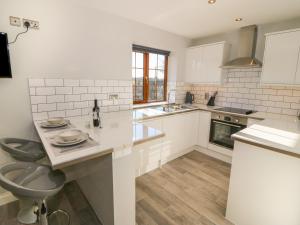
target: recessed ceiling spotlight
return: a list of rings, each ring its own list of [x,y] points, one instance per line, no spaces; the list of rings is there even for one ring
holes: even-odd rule
[[[208,0],[209,5],[210,4],[212,4],[216,3],[216,0]]]
[[[235,21],[239,22],[243,20],[242,18],[236,18]]]

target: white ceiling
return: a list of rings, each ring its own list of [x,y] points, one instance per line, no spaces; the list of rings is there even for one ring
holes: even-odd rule
[[[207,0],[85,0],[84,2],[89,4],[90,7],[96,8],[133,20],[146,24],[183,36],[190,38],[200,37],[227,31],[251,24],[261,24],[283,20],[293,18],[300,16],[300,0],[217,0],[215,4],[211,5],[207,3]],[[243,17],[243,22],[234,22],[237,17]]]

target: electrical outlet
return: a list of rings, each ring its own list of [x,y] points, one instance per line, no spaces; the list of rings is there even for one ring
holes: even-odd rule
[[[110,94],[109,96],[109,100],[118,100],[119,96],[118,94]]]
[[[19,17],[15,17],[11,16],[9,17],[10,23],[10,25],[20,27],[21,25],[21,19]]]
[[[39,22],[34,20],[24,19],[23,20],[23,26],[26,27],[24,24],[26,22],[27,22],[31,25],[30,26],[29,28],[34,29],[39,29]]]

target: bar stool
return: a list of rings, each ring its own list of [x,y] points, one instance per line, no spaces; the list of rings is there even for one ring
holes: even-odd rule
[[[29,140],[14,138],[2,138],[0,141],[0,145],[4,151],[8,153],[14,158],[19,161],[28,162],[34,162],[40,160],[46,156],[44,149],[41,143],[39,142]],[[3,187],[14,194],[19,200],[20,204],[20,210],[18,214],[18,219],[21,223],[28,224],[34,223],[38,220],[45,221],[41,224],[47,224],[47,209],[46,198],[53,196],[58,192],[51,191],[50,195],[45,196],[44,200],[33,198],[30,196],[23,196],[16,193],[10,189],[11,187],[6,188],[7,184],[3,183]],[[17,168],[21,166],[19,172],[23,171],[23,175],[20,174],[20,180],[24,174],[24,176],[29,175],[31,171],[35,171],[34,167],[35,168],[39,168],[37,171],[41,170],[46,171],[48,170],[48,174],[54,175],[58,172],[50,170],[50,167],[32,163],[30,164],[25,164],[27,163],[19,164],[22,162],[16,162],[13,167]],[[55,215],[63,215],[67,218],[68,224],[70,221],[69,214],[62,210],[57,210],[50,213],[50,219]],[[63,187],[65,181],[60,185],[62,185],[59,190]],[[48,180],[47,179],[40,181],[44,182]],[[26,165],[30,166],[26,169]],[[5,165],[4,167],[0,168],[6,169]],[[0,180],[0,185],[2,185],[1,182]],[[47,177],[51,178],[52,176]]]
[[[0,139],[0,145],[4,151],[8,152],[12,157],[19,161],[32,162],[39,160],[45,157],[45,152],[43,147],[41,143],[39,142],[29,140],[13,138],[4,138]]]
[[[36,163],[28,162],[13,162],[0,167],[0,185],[5,189],[11,192],[15,196],[23,202],[30,201],[31,203],[21,209],[18,214],[18,221],[25,224],[30,224],[38,222],[42,225],[48,225],[47,216],[47,210],[46,199],[58,193],[63,187],[66,179],[65,174],[61,171],[57,170],[53,171],[49,166],[41,165]],[[32,201],[36,203],[32,205]]]

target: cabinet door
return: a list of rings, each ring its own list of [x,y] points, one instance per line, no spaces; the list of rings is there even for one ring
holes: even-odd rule
[[[186,82],[200,82],[200,76],[201,58],[201,48],[199,47],[197,48],[191,48],[187,49],[186,54]]]
[[[296,32],[290,32],[278,34],[271,35],[267,37],[266,42],[266,46],[264,56],[264,61],[263,65],[262,78],[261,82],[265,84],[294,84],[299,53],[300,41],[300,31]]]
[[[210,125],[211,117],[211,113],[209,112],[200,111],[199,114],[199,122],[198,139],[197,144],[202,147],[207,148],[208,146],[209,141]]]
[[[220,66],[222,66],[223,60],[224,48],[224,44],[214,44],[216,45],[211,45],[203,46],[202,49],[202,66],[200,71],[201,77],[201,82],[204,83],[213,84],[222,82],[221,81],[222,68],[221,70]]]
[[[166,136],[163,144],[162,161],[166,161],[177,157],[181,155],[190,147],[196,145],[198,132],[198,112],[192,112],[188,113],[184,113],[166,117],[164,118],[163,125],[164,131]]]

